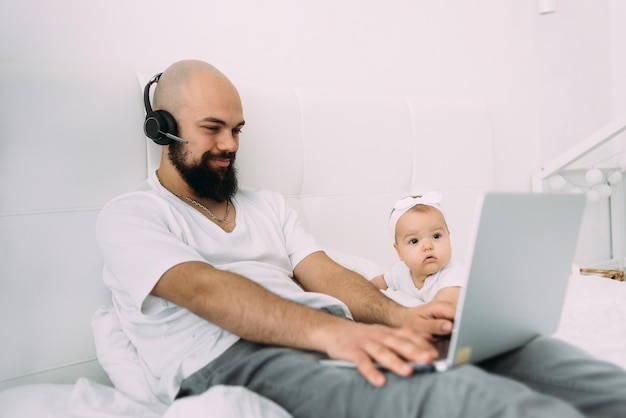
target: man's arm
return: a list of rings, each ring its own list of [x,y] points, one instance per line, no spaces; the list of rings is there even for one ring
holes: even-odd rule
[[[324,252],[320,251],[311,254],[301,261],[294,270],[295,277],[305,290],[331,295],[341,300],[347,305],[356,321],[389,325],[398,325],[396,321],[399,311],[402,307],[383,295],[377,288],[363,277],[355,272],[345,268],[332,260]]]
[[[297,265],[294,271],[296,278],[306,290],[329,294],[343,301],[348,307],[356,320],[361,322],[382,324],[394,327],[408,327],[419,333],[428,334],[448,334],[451,330],[451,321],[454,316],[454,311],[447,306],[443,307],[436,303],[426,309],[421,307],[409,308],[400,305],[384,295],[373,285],[362,276],[336,263],[323,252],[317,252],[308,256]]]
[[[386,290],[388,287],[383,275],[379,275],[369,280],[374,286],[380,290]]]
[[[412,371],[406,361],[428,362],[436,358],[436,353],[425,338],[410,329],[396,329],[386,326],[357,323],[283,299],[243,276],[220,270],[202,262],[188,262],[173,267],[164,274],[153,289],[152,294],[164,298],[241,337],[256,342],[324,352],[332,358],[353,362],[368,381],[376,386],[384,385],[384,375],[375,367],[374,362],[403,376],[409,375]],[[365,281],[374,292],[378,292],[374,287]]]
[[[308,349],[321,349],[314,337],[315,331],[321,324],[329,321],[323,313],[309,309],[280,297],[254,282],[240,275],[217,269],[207,263],[197,262],[188,262],[173,267],[164,274],[154,287],[152,294],[161,297],[187,309],[197,315],[243,338],[256,342]],[[285,317],[293,318],[301,323],[291,327],[285,327]]]

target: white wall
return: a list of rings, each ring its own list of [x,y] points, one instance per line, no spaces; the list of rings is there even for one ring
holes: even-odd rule
[[[610,64],[611,66],[611,87],[613,116],[614,118],[626,116],[626,16],[626,3],[622,0],[609,0],[609,18],[610,36],[609,41],[611,48]]]
[[[411,89],[426,95],[461,96],[485,100],[493,113],[498,152],[499,187],[506,189],[528,189],[530,172],[590,134],[619,113],[626,113],[626,24],[626,3],[621,0],[555,0],[557,13],[538,16],[536,0],[483,0],[469,1],[393,0],[384,2],[369,0],[268,0],[261,2],[250,0],[213,1],[199,0],[112,0],[105,2],[90,0],[22,0],[0,4],[3,23],[0,27],[0,61],[29,61],[47,65],[77,65],[129,69],[140,72],[157,72],[176,59],[196,57],[215,63],[236,82]]]
[[[626,116],[626,28],[626,3],[622,0],[594,0],[562,1],[555,0],[557,12],[540,18],[537,25],[538,98],[539,142],[541,146],[541,163],[548,162],[587,137],[603,126],[618,118]]]
[[[421,94],[478,98],[489,103],[494,116],[493,129],[499,144],[499,187],[509,189],[527,189],[530,172],[537,166],[536,123],[536,69],[534,45],[534,21],[538,18],[534,2],[511,0],[448,1],[394,0],[384,2],[369,0],[319,0],[215,1],[113,0],[106,2],[79,0],[23,0],[19,2],[2,2],[0,13],[5,24],[0,27],[0,60],[30,61],[42,64],[82,65],[129,69],[141,72],[157,72],[176,59],[195,57],[213,62],[236,82],[289,83],[357,88],[412,89]]]
[[[538,80],[539,87],[538,104],[539,140],[542,164],[548,163],[591,135],[602,126],[626,117],[626,24],[626,3],[621,0],[594,0],[556,1],[556,13],[540,18],[537,32]],[[611,212],[607,198],[596,203],[588,205],[580,239],[577,261],[583,265],[590,265],[620,256],[620,247],[624,249],[624,232],[617,229],[612,232],[609,220]],[[621,138],[606,144],[572,166],[585,170],[595,164],[606,166],[611,164],[610,156],[625,149],[626,136]],[[624,193],[616,187],[612,197],[613,213],[622,213],[617,225],[624,225]],[[612,250],[610,239],[613,233],[622,241],[613,243],[617,246]],[[585,185],[584,177],[572,178],[579,184]]]
[[[539,96],[538,94],[539,128],[538,136],[541,146],[541,162],[548,162],[610,121],[612,116],[611,75],[611,65],[609,4],[609,0],[583,0],[574,2],[570,1],[561,1],[556,3],[557,13],[544,16],[538,20],[537,43]]]
[[[154,74],[180,58],[200,58],[214,63],[238,83],[289,84],[353,88],[410,89],[422,95],[471,97],[486,102],[492,115],[496,152],[497,188],[509,190],[529,190],[531,172],[608,122],[616,114],[626,112],[626,24],[626,3],[622,0],[555,0],[557,13],[540,17],[536,0],[391,0],[387,1],[361,0],[231,0],[227,1],[207,0],[24,0],[0,2],[0,63],[31,62],[39,65],[100,67]],[[360,124],[368,122],[355,120],[346,123]]]

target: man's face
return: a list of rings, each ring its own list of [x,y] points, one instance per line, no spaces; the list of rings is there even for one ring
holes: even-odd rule
[[[188,185],[197,197],[208,198],[220,202],[230,199],[237,191],[238,185],[236,169],[234,165],[236,153],[226,151],[219,153],[214,153],[211,151],[206,151],[202,156],[199,162],[195,163],[187,163],[188,153],[184,149],[185,144],[175,142],[169,146],[168,157]],[[212,167],[212,161],[229,161],[229,164],[225,166],[223,164],[216,167]]]
[[[185,144],[176,142],[169,145],[168,155],[169,159],[196,196],[222,202],[232,197],[237,191],[237,175],[234,163],[239,144],[239,134],[244,124],[242,107],[239,95],[232,85],[224,80],[201,74],[197,76],[187,85],[180,89],[181,106],[177,111],[176,117],[179,127],[179,135],[189,142]]]

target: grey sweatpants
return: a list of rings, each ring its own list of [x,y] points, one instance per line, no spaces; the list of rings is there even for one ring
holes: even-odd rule
[[[465,417],[569,417],[592,416],[617,418],[626,416],[626,371],[614,365],[595,360],[577,348],[556,339],[539,338],[524,347],[476,365],[464,365],[442,373],[415,374],[405,379],[387,371],[387,382],[383,388],[372,387],[355,369],[331,367],[318,363],[325,356],[319,353],[261,345],[241,340],[212,362],[183,381],[179,397],[202,393],[216,384],[244,386],[279,404],[295,417]]]

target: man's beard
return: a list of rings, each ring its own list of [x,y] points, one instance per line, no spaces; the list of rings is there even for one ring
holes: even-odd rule
[[[235,152],[225,152],[218,154],[214,154],[209,151],[205,152],[198,164],[192,164],[188,165],[184,161],[186,154],[182,149],[182,143],[174,142],[169,145],[168,157],[188,185],[198,197],[210,199],[219,202],[223,202],[229,200],[238,190],[237,172],[234,166]],[[219,158],[222,159],[228,158],[232,161],[228,167],[216,169],[212,169],[209,164],[210,160]]]

